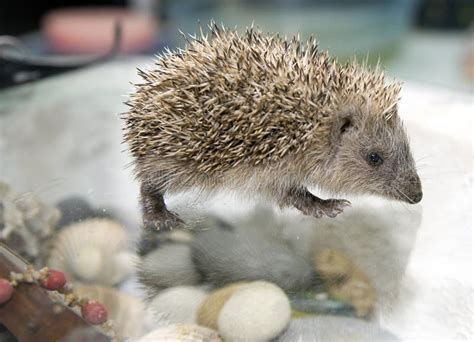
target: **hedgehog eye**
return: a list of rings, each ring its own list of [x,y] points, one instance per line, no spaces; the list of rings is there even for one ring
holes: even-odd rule
[[[383,159],[379,154],[375,152],[370,152],[372,153],[369,153],[367,158],[370,165],[374,166],[378,166],[382,164],[383,163]]]

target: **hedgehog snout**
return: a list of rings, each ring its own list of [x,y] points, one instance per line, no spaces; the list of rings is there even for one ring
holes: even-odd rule
[[[423,194],[421,191],[419,192],[412,198],[412,202],[415,203],[419,203],[421,200],[423,196]]]
[[[415,175],[411,176],[407,181],[407,185],[405,193],[406,197],[406,202],[413,204],[419,203],[422,200],[423,196],[422,187],[421,182],[419,176],[415,174]]]

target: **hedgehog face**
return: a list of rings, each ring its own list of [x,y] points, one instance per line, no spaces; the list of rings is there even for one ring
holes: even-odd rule
[[[369,113],[357,113],[349,114],[345,113],[333,128],[332,134],[335,153],[335,157],[332,161],[332,175],[328,175],[331,185],[334,185],[334,190],[349,193],[369,193],[410,203],[419,203],[422,197],[421,183],[416,171],[415,164],[409,147],[408,138],[398,115],[394,114],[388,120],[381,115],[377,116]]]

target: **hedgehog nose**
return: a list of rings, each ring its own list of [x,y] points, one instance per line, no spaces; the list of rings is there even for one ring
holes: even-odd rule
[[[424,193],[420,192],[416,194],[412,197],[412,202],[414,203],[418,203],[422,200],[423,194]]]

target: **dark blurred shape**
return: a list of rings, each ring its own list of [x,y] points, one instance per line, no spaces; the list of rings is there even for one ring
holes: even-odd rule
[[[72,196],[64,199],[57,203],[57,207],[61,213],[61,217],[56,226],[57,228],[61,228],[70,224],[77,223],[90,218],[111,218],[112,216],[106,210],[102,209],[96,209],[91,206],[86,200],[80,197],[76,196]]]
[[[0,1],[0,35],[8,34],[9,35],[18,35],[39,29],[41,19],[43,15],[52,9],[65,7],[78,6],[100,5],[101,6],[108,5],[125,6],[128,2],[125,0],[37,0],[33,1],[29,0],[24,0],[6,1]]]
[[[417,24],[421,27],[447,29],[464,29],[474,22],[474,0],[421,0],[417,12]]]
[[[0,341],[3,342],[16,342],[17,340],[13,334],[4,326],[1,323],[0,325]]]
[[[21,41],[11,36],[0,36],[0,89],[38,80],[65,72],[70,71],[108,60],[116,55],[119,49],[121,42],[121,22],[116,22],[113,34],[112,43],[108,53],[97,57],[78,58],[72,57],[52,57],[34,56],[30,54],[27,48],[22,45]]]

